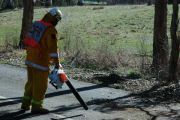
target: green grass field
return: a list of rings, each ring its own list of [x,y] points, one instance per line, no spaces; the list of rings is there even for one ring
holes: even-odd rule
[[[61,23],[57,27],[58,31],[63,39],[68,40],[66,39],[71,39],[72,43],[71,47],[75,47],[73,41],[78,41],[84,45],[84,47],[89,49],[96,48],[102,41],[106,41],[110,45],[113,50],[120,47],[124,47],[136,48],[138,43],[140,39],[145,38],[149,40],[148,44],[152,44],[153,22],[153,6],[147,7],[149,6],[140,6],[105,6],[104,9],[92,9],[96,7],[91,6],[79,7],[62,7],[61,9],[64,15]],[[0,27],[1,25],[0,34],[1,43],[2,42],[7,39],[12,37],[18,39],[20,33],[22,16],[22,10],[12,11],[8,12],[0,13]],[[45,14],[47,9],[35,9],[34,20],[40,19]]]
[[[98,53],[98,51],[103,52],[107,52],[107,51],[111,54],[116,54],[120,49],[132,54],[137,54],[140,48],[140,46],[143,42],[144,49],[150,54],[152,53],[153,32],[154,12],[154,6],[138,5],[121,5],[117,6],[86,6],[78,7],[80,6],[70,7],[60,7],[63,13],[63,18],[60,24],[58,24],[57,29],[60,34],[58,43],[61,50],[64,51],[68,51],[74,53],[77,51],[86,52],[90,54]],[[19,39],[20,29],[21,31],[22,10],[16,10],[12,11],[6,11],[0,14],[0,27],[1,25],[0,34],[0,44],[3,45],[6,41],[13,42],[14,44],[18,43]],[[36,8],[34,12],[34,20],[41,19],[48,9],[46,8]],[[167,6],[169,7],[168,12],[168,31],[169,33],[170,22],[171,18],[172,10],[171,6]]]

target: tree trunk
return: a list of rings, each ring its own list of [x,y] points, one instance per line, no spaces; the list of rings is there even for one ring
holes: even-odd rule
[[[23,4],[24,8],[23,13],[22,25],[20,37],[19,47],[22,48],[24,47],[23,40],[29,29],[31,28],[32,24],[33,16],[34,12],[33,5],[33,0],[23,0]]]
[[[173,11],[171,23],[170,34],[171,32],[171,54],[169,64],[169,81],[174,82],[172,81],[177,82],[177,66],[179,55],[179,50],[180,38],[177,38],[177,33],[176,35],[178,23],[178,8],[179,10],[178,4],[178,0],[173,0]]]
[[[168,63],[168,46],[167,29],[167,0],[156,0],[155,3],[155,12],[154,25],[154,29],[153,46],[153,54],[152,69],[156,76],[157,74],[158,76],[159,71],[164,70],[166,71]]]
[[[69,0],[65,0],[66,6],[69,6],[70,5]]]
[[[52,0],[46,0],[45,2],[45,6],[48,7],[52,6]]]
[[[148,0],[147,3],[148,6],[152,5],[152,0]]]
[[[22,8],[23,7],[23,3],[22,0],[17,0],[16,5],[18,6],[16,7]]]
[[[15,8],[15,0],[3,0],[1,6],[2,9],[11,9]]]

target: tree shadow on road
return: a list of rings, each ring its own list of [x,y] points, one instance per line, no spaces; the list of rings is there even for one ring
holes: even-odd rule
[[[107,87],[103,84],[95,84],[97,85],[88,86],[75,89],[79,92],[86,91],[90,90],[97,89],[105,87]],[[46,94],[46,98],[54,97],[57,96],[61,95],[68,94],[72,93],[71,90],[62,90],[64,91],[60,91]]]
[[[0,115],[0,120],[19,120],[31,117],[32,117],[36,116],[31,114],[32,113],[22,113],[24,112],[19,110],[14,112],[8,111],[0,111],[1,112]],[[0,99],[0,108],[4,106],[8,106],[17,104],[21,103],[22,97],[16,97],[12,98]],[[46,94],[46,98],[49,98],[61,95],[63,95],[73,93],[69,90],[65,90],[61,91],[49,93]],[[89,86],[78,88],[77,87],[77,91],[84,91],[96,89],[104,87],[104,85],[91,85],[93,86]],[[71,105],[73,106],[66,106],[68,107],[63,106],[63,107],[56,110],[51,111],[51,112],[62,111],[66,111],[81,107],[80,105],[74,105],[76,106]]]
[[[0,99],[0,101],[3,101],[1,102],[0,103],[0,107],[11,105],[12,105],[16,104],[21,103],[22,97],[13,97],[15,98]],[[48,93],[44,96],[47,98],[49,98],[62,95],[71,94],[72,93],[71,90],[63,90],[61,91],[49,93]],[[106,86],[103,84],[99,84],[95,85],[89,86],[78,88],[77,89],[78,92],[91,90],[96,89],[102,88]]]
[[[90,106],[97,105],[95,108],[92,108],[93,110],[105,113],[110,113],[114,111],[121,111],[125,110],[129,108],[137,109],[142,111],[151,116],[152,120],[156,117],[144,109],[145,108],[152,106],[153,106],[165,103],[172,103],[172,101],[170,101],[172,98],[171,94],[170,94],[173,90],[173,88],[169,87],[165,87],[165,85],[158,85],[154,86],[150,89],[142,92],[140,93],[134,93],[127,95],[119,97],[112,99],[95,99],[88,101],[87,100],[87,104],[90,108]],[[6,111],[4,112],[8,114],[4,114],[0,116],[0,120],[1,120],[1,118],[9,117],[9,119],[5,118],[8,120],[11,120],[12,118],[18,120],[30,117],[33,117],[32,114],[28,113],[24,114],[20,113],[23,111],[11,112],[13,113],[9,112],[9,113]],[[64,112],[82,107],[80,104],[71,104],[73,105],[65,106],[59,106],[50,111],[52,112],[50,113],[55,113]],[[63,90],[65,91],[60,91],[46,94],[46,98],[48,98],[66,94],[70,94],[72,92],[69,90]],[[1,103],[0,102],[0,107],[8,105],[11,105],[20,103],[20,101],[21,97],[16,97],[18,98],[8,98],[12,100],[13,99],[13,101],[8,101]],[[79,91],[84,91],[101,88],[105,86],[103,85],[92,85],[94,86],[89,86],[76,89]],[[164,89],[160,90],[160,88],[163,88],[164,86]],[[161,96],[159,99],[158,96]],[[172,114],[174,114],[173,111]],[[163,95],[162,93],[163,91]],[[168,100],[167,98],[168,96]]]
[[[114,111],[128,111],[128,109],[131,110],[137,111],[137,110],[146,114],[152,119],[150,120],[155,120],[158,116],[162,116],[169,117],[176,119],[179,119],[180,117],[178,114],[179,112],[179,110],[173,109],[166,105],[174,103],[179,103],[180,98],[178,97],[179,92],[176,92],[177,87],[176,89],[175,85],[159,84],[157,84],[148,90],[138,93],[134,93],[127,95],[119,97],[112,99],[96,99],[88,101],[87,104],[90,108],[91,105],[96,105],[98,106],[92,107],[93,110],[98,111],[104,113],[110,114]],[[75,104],[77,105],[65,106],[60,106],[56,108],[51,112],[63,112],[81,107],[82,106]],[[148,112],[148,108],[155,108],[159,106],[164,106],[169,107],[168,110],[170,111],[163,111],[159,110],[160,113],[154,114],[149,111]]]
[[[174,108],[174,109],[167,105],[172,104],[177,104],[180,102],[180,98],[179,96],[180,92],[177,92],[177,88],[175,84],[167,85],[166,83],[164,84],[158,84],[154,86],[148,90],[138,93],[134,93],[121,97],[113,98],[115,99],[103,100],[99,101],[98,103],[102,105],[98,106],[94,109],[103,113],[108,113],[110,114],[114,111],[128,111],[128,109],[131,110],[138,111],[136,110],[143,112],[148,115],[151,119],[152,120],[154,120],[159,116],[169,117],[173,119],[174,120],[178,120],[180,117],[178,113],[179,113],[179,109],[178,111],[177,108]],[[165,108],[169,110],[169,111],[162,109],[155,112],[160,112],[155,114],[148,110],[148,108],[158,108],[158,106],[166,106]],[[91,103],[94,101],[90,101],[87,103]]]
[[[38,115],[34,115],[30,113],[24,113],[26,112],[22,110],[18,110],[16,111],[12,111],[14,112],[9,111],[5,111],[1,113],[3,114],[0,114],[0,120],[19,120],[31,117],[36,116]]]
[[[0,107],[11,105],[17,104],[21,102],[22,97],[17,97],[16,99],[12,100],[12,98],[3,100],[3,102],[0,102]]]

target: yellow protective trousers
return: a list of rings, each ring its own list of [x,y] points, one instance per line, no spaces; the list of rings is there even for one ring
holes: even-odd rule
[[[31,67],[28,66],[27,68],[27,72],[28,80],[25,85],[25,90],[23,99],[23,103],[27,105],[25,106],[30,106],[31,103],[32,105],[36,106],[36,105],[41,107],[41,106],[43,102],[44,96],[45,98],[45,93],[47,89],[48,81],[48,77],[49,71],[45,71],[39,70],[35,68]]]

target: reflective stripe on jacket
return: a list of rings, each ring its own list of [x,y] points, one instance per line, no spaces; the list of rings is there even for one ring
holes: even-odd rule
[[[34,68],[44,71],[48,71],[50,69],[48,67],[42,66],[38,64],[36,64],[30,61],[26,60],[25,63],[25,64],[33,67]]]
[[[53,58],[58,58],[60,56],[56,53],[50,53],[49,56]]]

